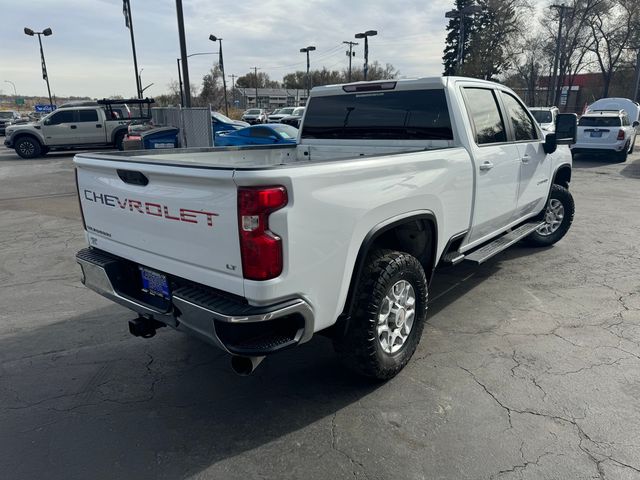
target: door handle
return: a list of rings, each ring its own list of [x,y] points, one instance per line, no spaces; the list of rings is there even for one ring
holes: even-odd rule
[[[526,164],[529,163],[530,159],[529,155],[524,155],[521,159],[522,163]]]
[[[100,124],[96,124],[96,128],[102,128],[102,125]]]
[[[480,171],[487,171],[491,170],[494,166],[493,163],[489,162],[490,161],[485,161],[484,163],[479,166]]]
[[[70,127],[71,129],[75,129],[78,127],[75,125],[71,125]]]

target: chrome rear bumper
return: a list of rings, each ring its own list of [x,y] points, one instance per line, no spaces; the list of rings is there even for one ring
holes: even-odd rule
[[[217,294],[206,287],[191,283],[177,287],[172,294],[169,307],[164,311],[145,302],[124,293],[118,284],[119,272],[122,264],[130,262],[105,252],[90,247],[77,253],[76,259],[82,270],[82,281],[84,285],[105,297],[145,317],[154,319],[174,328],[191,334],[232,354],[248,355],[269,354],[308,341],[313,334],[313,312],[308,303],[301,299],[294,299],[281,303],[264,307],[257,307]],[[278,329],[278,334],[269,335],[269,325]],[[292,326],[283,329],[282,325],[285,321]]]

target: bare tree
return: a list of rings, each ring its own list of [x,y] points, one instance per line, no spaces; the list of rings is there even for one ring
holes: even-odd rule
[[[594,14],[590,25],[590,29],[593,36],[593,41],[588,49],[595,55],[603,80],[602,96],[607,98],[613,76],[623,60],[624,61],[631,44],[639,16],[637,0],[613,0],[609,8],[597,10]]]

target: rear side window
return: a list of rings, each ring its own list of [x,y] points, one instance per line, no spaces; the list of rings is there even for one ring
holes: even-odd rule
[[[307,109],[301,137],[309,139],[374,139],[419,140],[453,140],[453,134],[444,89],[421,90],[347,94],[311,98]]]
[[[504,142],[506,142],[506,135],[505,126],[493,91],[489,89],[475,88],[465,88],[466,103],[475,131],[477,145]]]
[[[614,127],[621,126],[621,121],[619,117],[583,117],[579,121],[578,125],[588,127]]]
[[[267,128],[260,127],[252,129],[251,130],[251,137],[268,138],[273,137],[275,136],[274,132]]]
[[[98,115],[96,110],[80,110],[79,113],[79,122],[97,122],[98,120]]]
[[[516,142],[517,141],[537,140],[537,132],[532,119],[523,106],[510,94],[502,92],[501,95],[513,128]]]

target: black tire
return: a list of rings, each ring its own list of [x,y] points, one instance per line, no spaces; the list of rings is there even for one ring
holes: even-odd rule
[[[22,158],[27,159],[31,159],[40,157],[42,153],[42,149],[41,145],[39,141],[33,137],[29,136],[24,136],[17,139],[14,146],[16,153]]]
[[[378,250],[370,255],[356,291],[356,309],[345,331],[334,339],[334,347],[346,366],[358,374],[380,380],[386,380],[392,378],[407,364],[414,353],[421,338],[426,318],[428,289],[426,277],[423,268],[416,258],[406,253],[388,250]],[[378,333],[378,320],[381,310],[389,305],[385,299],[392,291],[392,286],[401,285],[402,280],[411,286],[415,297],[413,320],[404,342],[399,342],[397,351],[389,352],[385,351],[381,339],[385,335]],[[401,313],[400,321],[407,326],[405,314],[410,308]]]
[[[123,143],[125,135],[125,131],[121,131],[121,132],[116,133],[114,140],[114,145],[118,150],[123,151],[124,147],[123,148]]]
[[[634,141],[631,146],[628,153],[631,154],[634,152],[636,138],[634,138]]]
[[[568,189],[555,183],[552,187],[551,192],[545,211],[546,218],[552,205],[558,205],[555,201],[559,201],[562,207],[562,219],[556,229],[547,233],[540,233],[540,230],[535,231],[524,239],[525,243],[531,246],[540,247],[546,247],[554,244],[564,237],[571,225],[575,214],[575,204],[572,196]]]
[[[629,150],[630,148],[628,144],[624,146],[623,150],[617,153],[617,158],[620,163],[623,163],[627,161],[628,153],[629,155]]]

